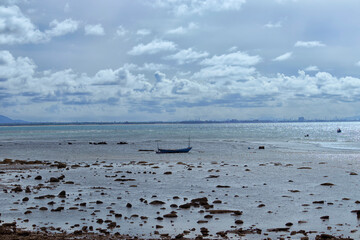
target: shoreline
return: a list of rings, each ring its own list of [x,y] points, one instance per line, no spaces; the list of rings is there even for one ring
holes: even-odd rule
[[[247,152],[246,157],[251,160],[237,164],[220,161],[205,162],[201,160],[194,162],[180,162],[167,160],[158,162],[136,161],[121,162],[103,161],[65,163],[61,162],[43,162],[34,165],[32,161],[19,161],[23,164],[14,164],[15,161],[0,164],[1,200],[8,199],[5,204],[9,211],[2,210],[0,217],[0,224],[16,222],[17,227],[31,236],[39,237],[52,231],[62,231],[52,236],[69,239],[77,237],[105,238],[124,239],[157,239],[162,238],[197,239],[238,238],[245,235],[247,239],[269,238],[274,239],[281,237],[319,239],[322,234],[338,237],[329,239],[349,239],[358,237],[356,214],[350,212],[357,209],[360,198],[354,191],[351,195],[345,190],[358,179],[359,165],[354,161],[358,157],[347,154],[325,155],[307,154],[314,157],[309,161],[293,160],[297,153],[289,153],[274,161],[264,161],[263,152]],[[348,157],[341,168],[332,158],[341,156]],[[347,216],[337,219],[339,213],[348,212]],[[12,239],[17,232],[5,237]]]

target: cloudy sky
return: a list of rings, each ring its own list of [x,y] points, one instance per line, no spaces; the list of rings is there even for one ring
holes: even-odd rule
[[[206,119],[222,120],[227,119],[296,119],[300,116],[310,119],[330,119],[360,115],[360,1],[356,0],[136,0],[82,0],[64,1],[0,0],[0,114],[16,119],[32,121],[145,121],[160,120],[164,121]]]

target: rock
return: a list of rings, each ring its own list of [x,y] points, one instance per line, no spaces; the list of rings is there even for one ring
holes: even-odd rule
[[[42,176],[39,175],[34,178],[36,180],[42,180]]]
[[[62,190],[64,191],[61,191],[58,195],[59,198],[66,198],[66,191]]]
[[[50,178],[50,182],[54,183],[55,182],[60,182],[60,180],[58,178],[52,177]]]
[[[127,203],[126,207],[128,208],[132,208],[132,204],[131,203]]]
[[[236,220],[235,223],[236,224],[241,225],[239,224],[243,224],[243,221],[241,220]]]
[[[171,212],[171,213],[163,215],[164,218],[177,218],[178,217],[176,213],[177,212]]]
[[[25,197],[21,200],[24,201],[29,201],[29,198],[27,197]]]
[[[165,202],[157,200],[155,200],[151,202],[148,204],[155,205],[161,205],[165,204]]]
[[[40,207],[39,210],[44,211],[48,210],[48,208],[46,207]]]
[[[208,223],[208,221],[204,220],[198,220],[197,223],[200,224]]]
[[[215,187],[220,188],[230,188],[230,186],[224,185],[218,185]]]
[[[164,172],[164,175],[171,175],[173,173],[170,171],[166,171],[168,172]]]
[[[267,229],[268,232],[288,232],[290,228],[270,228],[272,229]]]
[[[12,191],[18,193],[18,192],[22,192],[24,190],[20,187],[22,186],[17,185],[19,186],[16,186],[16,187],[12,189]]]
[[[63,208],[65,207],[59,207],[55,209],[50,210],[52,211],[50,212],[59,212],[65,209]]]
[[[322,183],[321,186],[334,186],[336,184],[330,183]]]
[[[329,220],[329,216],[324,216],[320,217],[320,219],[325,220]]]
[[[259,149],[263,149],[261,150],[265,149],[265,146],[259,146]]]

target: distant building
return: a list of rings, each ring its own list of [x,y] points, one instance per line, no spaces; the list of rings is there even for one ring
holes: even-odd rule
[[[305,121],[305,118],[304,117],[300,117],[299,116],[298,121],[301,122]]]

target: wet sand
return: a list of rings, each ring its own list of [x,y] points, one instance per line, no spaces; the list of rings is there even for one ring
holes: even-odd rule
[[[2,205],[0,214],[0,235],[2,239],[38,239],[42,238],[61,239],[130,239],[134,238],[147,239],[173,238],[180,239],[307,239],[359,239],[360,208],[359,175],[360,171],[359,154],[353,153],[338,153],[286,152],[270,151],[266,145],[265,149],[250,149],[240,156],[229,162],[221,159],[210,162],[200,158],[189,161],[176,161],[176,155],[160,155],[158,161],[146,161],[149,152],[142,153],[144,161],[125,161],[53,162],[49,161],[37,162],[5,160],[0,163],[0,198]]]

